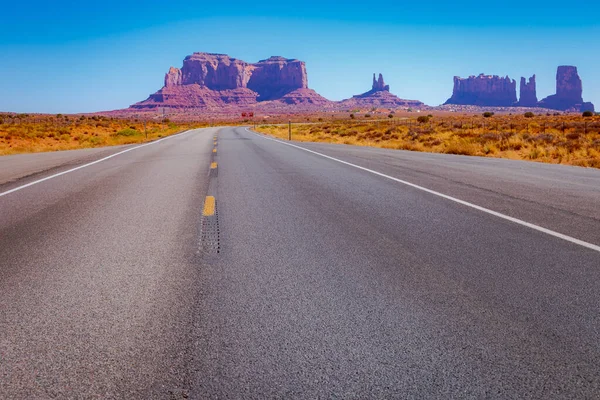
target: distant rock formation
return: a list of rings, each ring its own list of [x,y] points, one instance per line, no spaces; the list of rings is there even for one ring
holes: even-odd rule
[[[255,92],[259,93],[259,101],[270,100],[284,96],[284,95],[297,89],[308,89],[308,81],[305,64],[304,62],[280,57],[272,57],[266,60],[262,60],[251,66],[247,87]]]
[[[556,81],[556,94],[547,97],[541,100],[538,104],[539,107],[547,108],[564,111],[594,111],[594,105],[588,102],[584,102],[582,96],[582,82],[578,74],[577,67],[573,66],[559,66],[557,70]]]
[[[251,64],[224,54],[202,53],[194,53],[184,59],[182,69],[171,67],[165,76],[163,88],[153,94],[146,100],[131,106],[133,108],[175,107],[184,108],[212,108],[226,106],[247,106],[259,102],[280,100],[286,104],[308,104],[325,105],[331,102],[309,89],[305,63],[299,60],[274,57]]]
[[[379,74],[379,78],[375,80],[375,73],[373,76],[373,84],[371,90],[362,94],[353,96],[352,98],[341,101],[339,104],[347,108],[357,107],[358,108],[371,107],[394,108],[398,107],[417,108],[423,106],[425,104],[417,100],[408,100],[402,99],[390,93],[390,86],[385,84],[382,74]]]
[[[453,94],[451,98],[447,100],[445,104],[469,105],[499,107],[506,106],[512,106],[517,102],[516,91],[516,81],[509,78],[508,76],[503,78],[495,75],[487,75],[481,74],[478,76],[471,76],[465,79],[457,76],[454,77],[454,83]]]
[[[380,73],[377,81],[375,72],[373,75],[373,79],[372,92],[381,91],[388,91],[388,93],[390,89],[389,85],[385,85],[385,83],[383,77],[381,73]]]
[[[527,81],[525,77],[521,77],[520,86],[520,92],[519,101],[516,106],[525,107],[537,107],[538,101],[536,91],[536,76],[535,74]]]

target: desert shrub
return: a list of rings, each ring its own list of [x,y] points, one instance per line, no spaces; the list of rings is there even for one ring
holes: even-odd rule
[[[135,136],[141,134],[137,130],[129,128],[118,131],[116,134],[116,136],[121,136],[128,137]]]
[[[540,157],[541,153],[538,148],[535,148],[531,149],[528,155],[529,158],[532,159],[538,159],[536,158]]]
[[[534,117],[534,113],[532,112],[525,112],[524,115],[524,117],[528,118],[532,118]]]
[[[480,137],[482,141],[497,141],[502,139],[502,136],[498,134],[492,133],[487,133],[480,136]]]
[[[538,134],[537,136],[533,136],[529,138],[529,141],[536,142],[540,142],[551,143],[554,139],[553,135],[549,134]]]
[[[371,114],[367,113],[366,115],[365,113],[365,118],[370,118],[371,116]]]
[[[463,155],[473,155],[477,153],[477,148],[474,144],[466,142],[452,142],[447,145],[444,150],[444,153],[450,154]]]
[[[393,118],[394,115],[390,113],[388,116],[388,118]]]
[[[590,117],[594,116],[594,113],[593,112],[588,110],[589,111],[584,111],[582,114],[583,117]]]
[[[485,112],[481,115],[483,115],[483,117],[488,118],[492,117],[495,114],[492,112]]]
[[[429,117],[427,116],[420,116],[417,118],[417,122],[423,124],[423,123],[427,123],[429,121]]]
[[[87,140],[93,145],[99,145],[104,143],[104,138],[100,137],[91,137]]]
[[[353,114],[350,114],[350,118],[353,119],[355,118],[355,114],[351,113]]]

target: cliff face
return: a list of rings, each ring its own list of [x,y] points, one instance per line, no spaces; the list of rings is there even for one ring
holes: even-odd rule
[[[169,71],[165,76],[164,85],[164,87],[172,87],[182,85],[182,72],[181,70],[177,68],[171,67]]]
[[[517,105],[523,107],[536,107],[538,102],[537,98],[536,89],[536,76],[534,75],[527,81],[525,77],[521,77],[520,86],[520,94],[519,101]]]
[[[259,94],[259,100],[270,100],[281,97],[288,93],[297,89],[308,89],[308,82],[305,63],[298,60],[286,59],[282,57],[272,57],[266,60],[262,60],[255,64],[252,64],[252,71],[246,86]]]
[[[454,83],[453,94],[451,98],[447,100],[445,104],[469,105],[484,106],[512,106],[517,102],[516,91],[516,81],[512,80],[508,77],[503,77],[480,74],[479,76],[471,76],[467,79],[454,76]]]
[[[577,68],[573,66],[559,66],[557,70],[556,81],[556,94],[546,97],[537,104],[541,107],[565,111],[594,111],[594,104],[583,102],[582,91],[582,81],[578,74]]]
[[[165,76],[163,88],[149,97],[146,101],[135,104],[132,108],[141,108],[165,106],[170,107],[191,107],[195,108],[207,106],[217,107],[221,105],[241,105],[245,106],[261,101],[281,99],[286,104],[297,102],[312,104],[322,104],[328,101],[312,91],[299,89],[309,89],[305,63],[298,60],[274,57],[251,64],[224,54],[202,53],[194,53],[184,59],[182,69],[172,67]]]

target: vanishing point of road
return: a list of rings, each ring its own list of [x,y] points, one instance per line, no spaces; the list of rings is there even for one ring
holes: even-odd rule
[[[0,157],[0,399],[86,398],[157,399],[258,398],[473,398],[600,398],[600,170],[495,159],[398,151],[360,147],[278,141],[241,127],[193,130],[149,144],[108,149]]]

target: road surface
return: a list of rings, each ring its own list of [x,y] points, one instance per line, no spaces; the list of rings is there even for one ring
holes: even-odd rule
[[[596,398],[600,397],[600,170],[491,159],[310,143],[283,143],[238,127],[195,130],[147,145],[105,150],[91,161],[90,156],[0,184],[0,398],[475,398]]]

